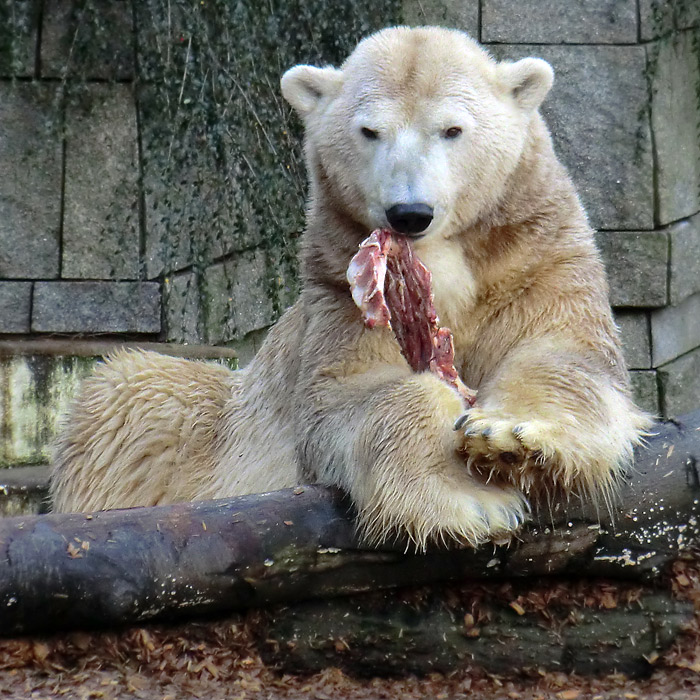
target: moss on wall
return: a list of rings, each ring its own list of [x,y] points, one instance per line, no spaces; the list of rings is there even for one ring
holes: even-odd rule
[[[142,141],[145,218],[145,256],[148,276],[185,270],[189,274],[185,284],[167,285],[170,293],[190,294],[194,285],[198,301],[197,336],[210,342],[211,297],[230,298],[230,305],[237,305],[234,278],[213,284],[207,272],[211,263],[258,247],[264,251],[266,270],[260,291],[272,301],[273,319],[293,300],[298,290],[297,243],[302,229],[306,180],[301,149],[301,126],[279,94],[279,77],[287,68],[299,62],[319,64],[340,63],[363,35],[397,21],[399,9],[396,0],[327,3],[321,0],[259,3],[206,0],[198,2],[150,0],[136,4],[138,88]],[[168,306],[190,310],[192,306],[167,298]],[[179,324],[170,313],[170,325],[186,325],[184,317]]]
[[[49,126],[63,128],[64,142],[79,141],[81,134],[71,132],[77,122],[63,117],[80,113],[88,119],[97,81],[108,90],[116,82],[132,85],[138,125],[139,193],[137,201],[125,201],[123,206],[137,210],[139,234],[139,279],[183,278],[176,284],[163,284],[165,338],[203,342],[234,342],[250,331],[230,324],[225,337],[210,330],[221,314],[220,304],[212,311],[212,298],[229,300],[231,318],[238,302],[236,280],[211,274],[212,265],[226,263],[224,270],[235,270],[241,253],[257,251],[265,257],[264,275],[249,290],[243,305],[251,306],[254,295],[263,295],[273,310],[265,323],[272,322],[298,294],[297,242],[303,226],[306,180],[301,149],[301,126],[279,94],[279,77],[289,67],[300,62],[323,64],[342,62],[360,38],[400,19],[400,0],[303,1],[157,0],[72,0],[58,3],[39,0],[0,0],[0,77],[48,79],[59,88]],[[121,217],[103,223],[113,246]],[[121,277],[114,266],[105,268],[110,279]],[[187,303],[171,298],[173,294],[187,294]],[[124,249],[134,244],[122,231]]]

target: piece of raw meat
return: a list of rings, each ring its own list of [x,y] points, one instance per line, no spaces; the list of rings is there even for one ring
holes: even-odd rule
[[[474,404],[477,394],[463,384],[454,366],[454,345],[450,329],[440,327],[434,306],[430,272],[415,255],[411,243],[405,236],[397,235],[386,229],[377,229],[361,243],[358,252],[350,262],[347,273],[353,299],[362,313],[366,328],[391,326],[404,356],[413,370],[417,372],[429,370],[458,390],[470,406]]]

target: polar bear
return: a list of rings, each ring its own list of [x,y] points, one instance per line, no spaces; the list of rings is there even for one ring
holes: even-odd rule
[[[450,539],[471,545],[509,535],[525,520],[528,494],[559,488],[595,499],[609,496],[651,421],[632,402],[618,337],[608,304],[606,279],[587,219],[568,175],[558,161],[538,109],[554,80],[551,66],[536,58],[498,63],[465,34],[444,28],[388,28],[362,41],[340,68],[299,65],[282,76],[282,94],[304,121],[310,197],[303,247],[303,289],[297,303],[282,317],[251,364],[240,371],[144,352],[118,353],[88,380],[72,407],[55,450],[52,493],[56,510],[91,510],[230,496],[287,487],[301,481],[337,485],[349,493],[357,509],[359,526],[370,542],[398,532],[423,548],[429,540]],[[465,384],[478,390],[477,403],[470,409],[456,390],[430,373],[412,372],[389,328],[366,329],[349,291],[345,272],[362,239],[379,226],[410,237],[416,254],[432,273],[436,310],[455,338],[455,364]]]

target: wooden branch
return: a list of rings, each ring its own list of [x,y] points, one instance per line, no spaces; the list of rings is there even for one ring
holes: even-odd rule
[[[316,486],[224,500],[88,514],[63,514],[10,518],[0,521],[0,635],[73,627],[113,625],[243,609],[274,603],[352,594],[366,591],[446,581],[568,573],[648,579],[658,576],[667,563],[691,546],[698,534],[700,410],[678,422],[661,425],[648,450],[638,455],[636,475],[626,487],[612,526],[608,515],[601,512],[602,526],[598,526],[598,515],[584,504],[557,505],[552,512],[525,529],[520,540],[508,547],[485,546],[477,550],[436,550],[423,555],[404,554],[401,547],[364,550],[354,534],[352,516],[340,493]]]

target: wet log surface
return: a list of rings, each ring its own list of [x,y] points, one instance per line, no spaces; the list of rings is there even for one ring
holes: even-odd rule
[[[540,509],[539,519],[527,526],[517,541],[507,546],[407,554],[400,542],[375,550],[363,548],[356,536],[349,505],[337,491],[315,486],[226,500],[90,514],[63,514],[10,518],[0,522],[0,634],[7,636],[54,629],[121,625],[155,619],[168,620],[248,608],[440,582],[515,578],[546,574],[624,578],[648,582],[657,579],[669,563],[692,548],[698,534],[700,410],[677,421],[659,426],[647,449],[638,453],[634,472],[613,515],[573,502]],[[657,631],[666,627],[674,632],[688,615],[688,607],[673,601],[667,593],[644,592],[647,602],[633,624],[634,605],[622,615],[636,632],[606,616],[623,614],[599,610],[581,629],[595,623],[591,637],[601,639],[601,625],[609,624],[613,636],[600,649],[620,648],[621,639],[632,638],[639,649],[636,659],[661,647],[668,636]],[[322,601],[293,608],[287,630],[274,627],[278,647],[301,650],[295,630],[303,629],[302,612],[311,620],[326,619],[339,628],[349,605],[357,607],[357,602]],[[359,629],[372,629],[378,616],[407,638],[402,620],[407,610],[391,608],[397,597],[389,592],[371,606],[369,618],[354,617]],[[497,609],[490,616],[498,645],[529,618],[511,610],[504,618]],[[417,627],[434,626],[437,634],[448,635],[448,627],[441,631],[443,605],[438,601],[424,608],[427,615]],[[553,658],[547,650],[553,637],[548,633],[523,647],[542,646],[541,659]],[[459,636],[479,647],[488,635],[470,639],[459,622]],[[457,607],[448,614],[455,621],[467,614]],[[436,650],[440,640],[426,637],[423,643]],[[527,629],[542,628],[539,620],[533,618]],[[478,652],[460,649],[453,659]],[[499,657],[487,645],[484,658]],[[659,640],[637,645],[637,638]]]
[[[333,666],[355,676],[447,673],[472,664],[492,673],[506,675],[522,670],[572,672],[583,675],[620,672],[636,678],[650,673],[656,661],[693,617],[693,605],[673,598],[669,591],[598,584],[585,594],[572,595],[569,585],[555,582],[543,594],[533,596],[529,586],[505,586],[506,595],[482,592],[471,587],[412,590],[410,597],[394,591],[338,600],[316,600],[270,610],[267,624],[257,628],[262,657],[269,666],[288,673],[317,672]],[[559,600],[556,594],[558,588],[569,595]]]

